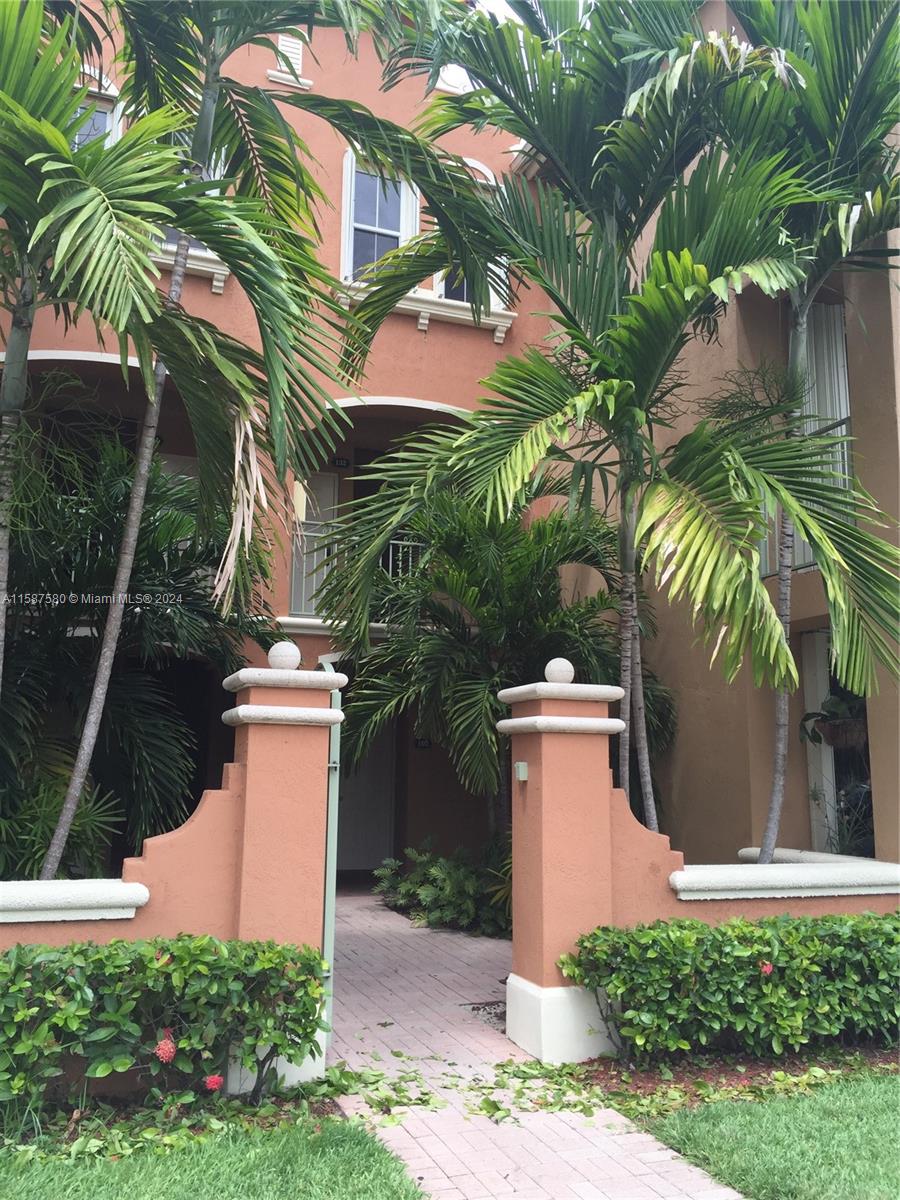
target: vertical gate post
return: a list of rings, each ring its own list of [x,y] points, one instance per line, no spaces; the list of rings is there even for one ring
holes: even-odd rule
[[[225,689],[237,693],[237,706],[223,714],[223,721],[236,729],[235,759],[245,767],[243,825],[238,873],[236,936],[242,940],[264,939],[323,947],[324,932],[328,818],[329,728],[344,719],[340,707],[332,707],[332,693],[346,685],[347,676],[331,672],[298,670],[300,652],[291,641],[274,645],[269,654],[270,668],[244,668],[224,681]]]
[[[512,884],[513,970],[507,984],[507,1034],[515,1043],[544,1062],[578,1062],[612,1050],[593,996],[582,988],[567,983],[556,965],[561,955],[574,949],[577,937],[612,918],[611,820],[612,773],[609,766],[609,736],[624,729],[624,721],[608,717],[608,705],[624,695],[619,687],[573,684],[574,668],[566,659],[553,659],[545,669],[546,681],[500,691],[499,699],[512,707],[512,717],[498,722],[497,730],[512,737]]]

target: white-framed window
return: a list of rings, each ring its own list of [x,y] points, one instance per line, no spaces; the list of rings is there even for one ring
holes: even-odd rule
[[[348,149],[344,162],[342,228],[341,277],[348,286],[348,304],[352,304],[365,290],[366,282],[362,277],[366,269],[385,254],[403,245],[419,232],[419,194],[405,181],[383,181]],[[396,304],[395,312],[416,316],[419,331],[427,332],[431,320],[470,325],[474,325],[467,284],[457,271],[449,270],[427,279]],[[491,295],[490,311],[482,315],[480,324],[493,332],[495,343],[502,344],[516,314],[503,308],[499,298]],[[495,178],[490,169],[474,160],[466,159],[467,164],[485,186],[495,186]]]
[[[807,318],[806,395],[804,405],[804,431],[809,434],[844,436],[850,431],[850,402],[846,347],[844,304],[813,303],[810,307]],[[769,535],[761,548],[761,573],[764,577],[778,571],[777,530],[773,521]],[[814,560],[809,543],[795,535],[793,562],[795,569],[813,566]],[[850,447],[845,444],[837,449],[836,470],[844,476],[850,473]]]
[[[807,355],[807,390],[804,408],[806,416],[804,424],[806,433],[846,436],[850,428],[850,404],[847,362],[844,304],[813,303],[808,314]],[[814,561],[811,548],[804,539],[796,537],[794,549],[794,567],[811,566]],[[848,476],[850,468],[850,447],[844,443],[837,451],[836,470]]]
[[[115,142],[121,134],[121,114],[118,89],[108,78],[93,68],[83,67],[81,84],[88,87],[88,94],[77,110],[78,115],[92,109],[89,119],[79,129],[72,141],[72,148],[77,149],[93,141],[101,139],[107,142]]]
[[[302,39],[294,35],[286,34],[278,34],[276,39],[278,51],[281,56],[277,61],[277,67],[267,70],[267,78],[271,81],[287,87],[300,88],[307,91],[312,85],[310,80],[303,77],[302,70],[304,47],[304,43]],[[288,61],[292,70],[285,69],[284,58]]]
[[[395,249],[416,235],[419,229],[419,197],[409,183],[381,179],[361,162],[352,151],[348,151],[344,162],[344,185],[342,275],[346,282],[358,280],[367,267],[391,250]]]

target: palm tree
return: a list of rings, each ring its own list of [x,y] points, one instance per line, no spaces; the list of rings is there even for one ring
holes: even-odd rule
[[[174,180],[179,156],[167,143],[182,123],[174,112],[159,112],[135,124],[116,146],[109,149],[94,143],[71,148],[78,130],[89,117],[85,88],[80,87],[81,57],[66,18],[50,36],[44,33],[42,4],[4,5],[0,11],[0,210],[4,219],[0,237],[0,305],[10,317],[0,389],[0,593],[7,593],[9,580],[9,527],[7,512],[12,484],[9,465],[27,394],[27,365],[33,325],[40,308],[52,307],[73,323],[85,314],[120,338],[138,321],[148,322],[159,308],[152,277],[146,270],[147,251]],[[0,681],[2,685],[5,621],[0,613]]]
[[[41,864],[65,792],[90,691],[90,669],[105,622],[105,600],[115,571],[118,536],[133,476],[133,456],[113,434],[111,418],[89,414],[78,382],[62,376],[46,383],[41,398],[55,413],[23,427],[11,506],[12,564],[22,601],[10,609],[7,679],[0,707],[0,853],[4,873],[33,876]],[[196,480],[166,474],[158,457],[153,459],[132,584],[145,601],[128,608],[85,798],[78,811],[63,862],[64,869],[88,874],[103,868],[111,832],[123,832],[128,852],[139,849],[143,837],[171,828],[185,819],[196,767],[192,732],[158,673],[175,662],[193,660],[208,663],[221,675],[240,667],[244,637],[251,636],[265,645],[274,634],[258,596],[250,610],[238,601],[226,617],[215,603],[212,580],[229,532],[225,516],[211,532],[203,523]],[[253,543],[253,570],[260,586],[268,571],[268,559]],[[79,418],[72,420],[71,405],[78,404]]]
[[[839,185],[811,186],[783,152],[760,149],[769,126],[759,115],[780,111],[802,80],[798,68],[774,45],[753,50],[733,37],[678,36],[691,20],[694,5],[554,4],[515,3],[522,25],[448,5],[436,23],[430,5],[412,5],[415,22],[395,46],[388,64],[389,82],[454,63],[466,68],[474,91],[436,100],[424,124],[436,136],[465,123],[498,128],[519,138],[530,180],[511,174],[484,201],[483,227],[516,274],[540,286],[556,307],[557,346],[505,361],[484,383],[496,395],[461,431],[435,431],[394,455],[381,493],[357,526],[354,565],[333,610],[362,636],[371,603],[370,571],[391,534],[448,475],[492,511],[506,512],[543,462],[565,463],[574,502],[590,510],[599,487],[621,514],[620,679],[637,746],[646,823],[656,828],[643,709],[640,637],[634,634],[638,570],[655,565],[659,584],[687,600],[731,679],[749,652],[756,680],[794,687],[797,677],[783,627],[759,576],[760,504],[776,502],[809,532],[827,587],[842,670],[857,680],[871,677],[875,662],[892,660],[882,633],[896,617],[896,557],[885,544],[860,532],[855,521],[880,516],[859,487],[834,477],[835,438],[797,438],[785,449],[783,431],[801,432],[788,411],[779,434],[751,422],[726,429],[703,423],[663,452],[656,439],[678,411],[678,357],[693,332],[711,336],[730,296],[748,280],[770,295],[800,285],[806,266],[784,227],[789,215],[848,197]],[[375,313],[418,278],[418,255],[427,261],[438,236],[379,264],[378,287],[361,311]],[[745,120],[747,146],[725,158],[719,126]],[[620,782],[628,788],[628,737],[620,741]],[[875,590],[871,607],[862,602],[858,582],[864,577]],[[640,265],[635,262],[639,240],[652,242]]]
[[[313,23],[342,25],[351,45],[367,5],[307,3],[177,0],[163,6],[143,0],[120,0],[113,10],[125,36],[123,100],[126,116],[140,122],[162,112],[179,121],[183,190],[157,218],[179,230],[168,294],[155,321],[169,334],[179,309],[190,238],[198,239],[225,261],[253,307],[262,349],[235,381],[238,346],[201,322],[192,341],[171,347],[166,339],[140,335],[143,348],[158,350],[154,365],[142,358],[148,400],[140,435],[131,500],[124,525],[113,592],[76,764],[42,874],[52,878],[83,787],[99,731],[128,589],[165,382],[171,376],[189,409],[199,450],[209,439],[201,410],[217,403],[220,389],[200,386],[189,403],[180,384],[199,384],[213,342],[227,394],[237,391],[242,407],[233,432],[239,466],[230,505],[234,521],[220,576],[220,590],[227,602],[253,516],[254,498],[264,505],[266,493],[253,430],[262,422],[267,433],[263,445],[279,485],[290,471],[302,479],[333,442],[341,417],[329,408],[327,381],[339,378],[331,353],[339,330],[345,334],[346,364],[359,369],[366,347],[341,304],[341,287],[316,260],[313,205],[320,193],[299,158],[306,149],[277,106],[294,104],[324,119],[355,142],[380,174],[403,172],[416,181],[427,200],[439,198],[443,232],[456,257],[478,272],[474,251],[464,240],[452,200],[474,187],[462,164],[423,145],[418,139],[352,103],[246,87],[225,75],[225,62],[240,49],[283,32],[300,38]],[[179,379],[175,369],[187,357],[193,369]]]
[[[839,184],[846,195],[840,200],[790,209],[785,215],[786,226],[805,249],[802,277],[790,291],[789,367],[797,380],[807,371],[809,309],[820,290],[835,270],[880,268],[889,252],[874,243],[900,222],[897,146],[889,141],[900,115],[897,82],[898,51],[898,7],[889,0],[813,3],[801,0],[775,5],[769,0],[736,0],[732,6],[750,37],[785,47],[787,61],[804,84],[758,114],[753,136],[758,136],[764,123],[768,145],[784,147],[810,170]],[[789,694],[784,686],[776,692],[773,776],[767,819],[761,842],[759,862],[772,862],[783,805],[788,752]],[[788,508],[779,512],[777,610],[787,638],[790,634],[792,574],[795,528]],[[748,122],[725,117],[722,134],[733,153],[749,150]],[[857,676],[860,692],[872,689],[874,679]]]
[[[423,126],[436,137],[464,124],[495,128],[519,139],[525,171],[508,175],[483,201],[479,228],[514,276],[538,285],[555,305],[556,347],[505,362],[484,383],[501,396],[459,437],[427,442],[421,456],[420,490],[443,461],[495,510],[505,512],[534,470],[549,455],[570,464],[573,486],[590,507],[593,486],[601,481],[621,511],[620,680],[638,751],[646,822],[657,827],[643,709],[640,637],[636,635],[639,502],[658,474],[654,430],[666,424],[680,384],[672,369],[694,326],[711,335],[732,291],[748,280],[771,294],[790,286],[800,277],[793,245],[780,235],[781,213],[813,196],[801,176],[778,157],[726,160],[710,137],[708,111],[737,104],[753,90],[788,86],[791,82],[777,51],[748,49],[729,39],[703,37],[695,23],[695,5],[545,4],[514,4],[521,24],[447,4],[432,22],[433,5],[412,4],[413,25],[394,43],[386,68],[389,84],[415,73],[434,78],[450,62],[466,69],[474,91],[435,100]],[[378,285],[358,313],[375,317],[429,270],[441,238],[437,232],[379,265]],[[777,679],[792,670],[773,630],[775,615],[760,586],[752,590],[752,629],[762,636]],[[391,519],[398,489],[386,491],[358,532],[373,537],[370,562],[377,558]],[[660,90],[657,69],[685,29],[695,28],[689,69],[672,72]],[[714,622],[734,622],[733,594],[710,593],[707,579],[694,603]],[[368,586],[363,564],[342,602],[343,618],[364,625]],[[411,450],[396,464],[398,487],[417,477]],[[619,746],[619,780],[627,790],[630,737],[627,731]],[[645,266],[634,263],[639,245],[653,236]],[[746,641],[728,641],[730,671]],[[751,561],[744,541],[728,547]],[[396,520],[407,520],[406,502],[400,501]]]
[[[373,646],[345,644],[345,663],[354,676],[345,706],[348,762],[357,764],[384,725],[404,712],[414,713],[417,734],[446,746],[463,787],[488,799],[491,836],[509,817],[508,743],[495,729],[506,708],[496,697],[501,689],[539,679],[548,660],[559,655],[569,657],[584,680],[597,681],[616,675],[618,663],[613,600],[604,586],[590,595],[565,599],[560,570],[575,564],[598,571],[605,584],[617,581],[617,537],[615,528],[597,514],[585,521],[571,520],[563,509],[526,522],[523,502],[505,519],[495,515],[485,522],[483,508],[445,490],[412,516],[392,568],[376,567],[372,611],[387,627],[386,635]],[[650,735],[654,753],[664,750],[674,735],[674,706],[668,690],[646,671]],[[341,529],[351,531],[358,503],[348,507]],[[340,531],[333,546],[344,567],[348,566]],[[326,590],[325,618],[331,616],[326,597],[334,598],[334,586]],[[377,480],[378,464],[368,469]]]

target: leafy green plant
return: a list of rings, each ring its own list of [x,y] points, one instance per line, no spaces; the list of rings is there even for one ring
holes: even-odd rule
[[[777,1055],[809,1043],[865,1038],[895,1039],[900,1011],[896,982],[900,968],[900,914],[775,918],[754,922],[738,919],[714,927],[695,920],[662,921],[632,929],[601,927],[579,939],[577,952],[560,960],[563,974],[597,993],[612,1036],[638,1057],[711,1048]]]
[[[230,1056],[255,1075],[251,1101],[258,1101],[277,1057],[296,1063],[317,1052],[316,1037],[321,1027],[324,964],[317,950],[267,942],[220,941],[210,936],[181,936],[134,942],[76,943],[57,948],[19,945],[0,955],[0,1101],[24,1110],[39,1111],[47,1092],[65,1073],[81,1081],[132,1072],[136,1085],[152,1077],[181,1093],[186,1087],[214,1093],[222,1086]]]
[[[438,856],[427,847],[421,849],[407,848],[404,853],[406,862],[394,858],[388,859],[374,872],[377,882],[374,890],[390,908],[409,914],[413,920],[437,928],[457,929],[489,936],[509,936],[511,929],[509,909],[492,901],[491,888],[496,886],[495,857],[490,849],[481,858],[461,849],[449,856]]]
[[[0,696],[0,861],[5,878],[32,878],[47,852],[73,766],[95,659],[113,585],[118,531],[127,505],[134,465],[133,455],[91,405],[92,396],[71,377],[60,374],[34,398],[54,411],[40,423],[19,429],[11,523],[12,576],[17,588],[7,612],[6,686]],[[215,602],[213,578],[228,535],[228,521],[203,522],[198,480],[168,474],[159,455],[152,463],[129,600],[110,683],[110,697],[91,764],[90,786],[76,815],[61,874],[102,874],[113,826],[124,832],[129,850],[139,851],[143,838],[173,828],[187,817],[196,765],[194,735],[161,673],[181,661],[205,662],[221,677],[244,665],[243,640],[250,636],[265,646],[273,636],[261,595],[246,603],[239,597],[226,615]],[[245,568],[260,589],[267,576],[268,558],[257,540]]]

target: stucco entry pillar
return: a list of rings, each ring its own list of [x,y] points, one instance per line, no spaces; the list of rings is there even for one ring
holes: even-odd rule
[[[624,695],[619,687],[573,684],[574,668],[566,659],[554,659],[546,666],[546,681],[501,691],[498,698],[512,707],[512,717],[498,722],[497,730],[512,736],[512,887],[513,969],[507,983],[507,1034],[512,1041],[542,1061],[554,1063],[581,1061],[614,1051],[592,993],[566,982],[556,964],[561,955],[574,949],[577,936],[613,919],[612,897],[609,736],[624,729],[623,721],[608,717],[608,705]]]
[[[243,940],[261,939],[323,947],[323,932],[327,824],[329,727],[343,720],[342,710],[331,707],[331,693],[347,685],[346,675],[331,672],[298,670],[300,652],[292,642],[281,642],[269,652],[270,668],[246,668],[225,679],[223,687],[236,694],[237,705],[223,714],[223,721],[236,729],[235,759],[244,765],[245,779],[237,890],[236,937]]]

